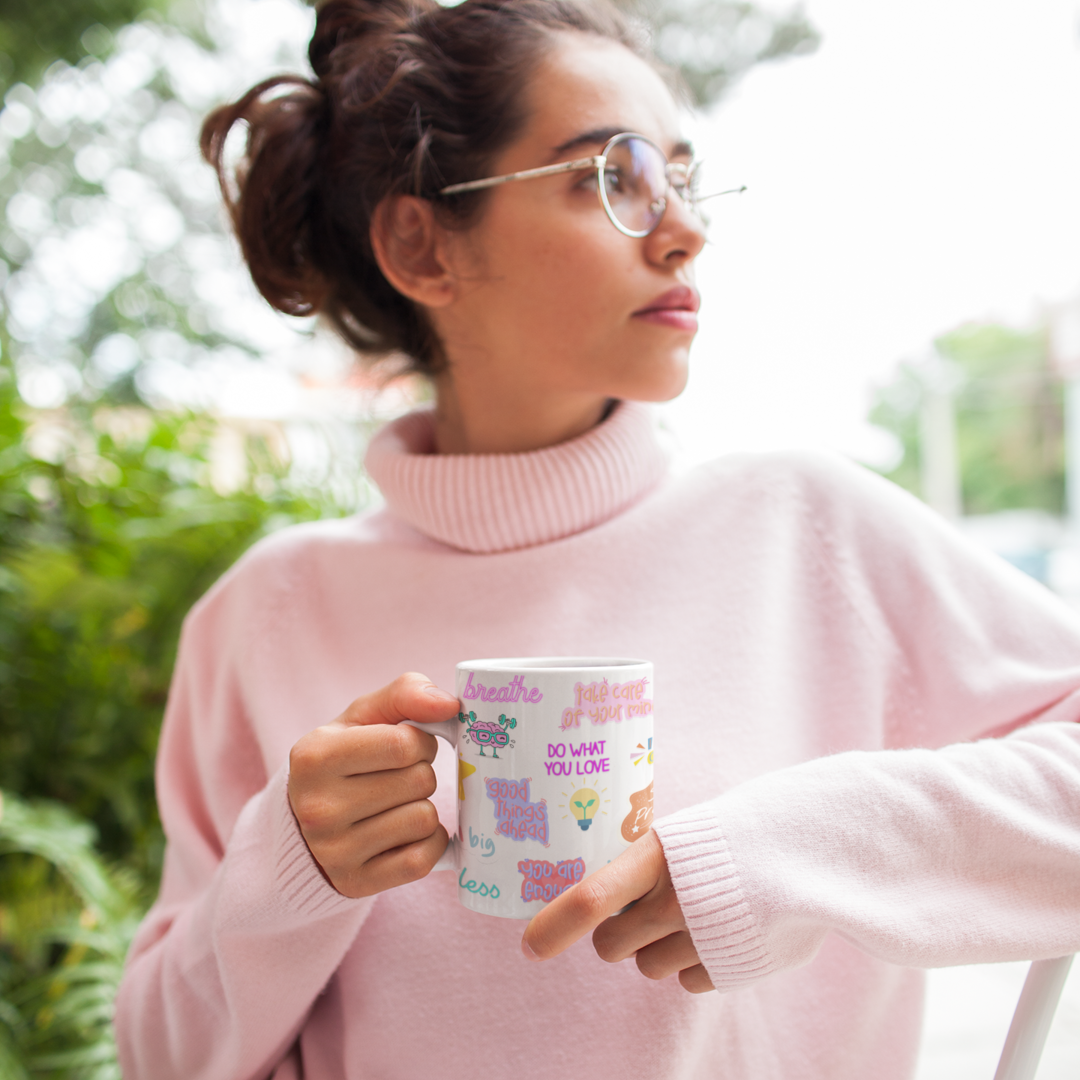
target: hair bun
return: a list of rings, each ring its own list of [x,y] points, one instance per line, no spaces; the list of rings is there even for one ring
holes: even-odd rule
[[[421,0],[326,0],[318,6],[317,26],[309,46],[309,60],[313,70],[320,79],[348,69],[356,60],[358,55],[386,44],[388,38],[409,26],[416,18],[439,5],[430,0],[426,3]]]
[[[486,175],[495,154],[510,143],[526,122],[525,87],[556,31],[593,33],[634,48],[628,29],[608,0],[469,0],[447,7],[434,0],[318,0],[317,19],[309,53],[315,79],[286,74],[259,83],[234,103],[215,110],[204,123],[201,142],[204,157],[216,168],[224,197],[256,287],[274,308],[293,315],[322,314],[355,350],[371,355],[404,354],[415,369],[435,373],[447,359],[425,309],[395,289],[383,273],[371,244],[372,215],[385,197],[401,194],[435,201],[442,187]],[[458,229],[475,222],[488,193],[473,192],[438,202],[439,218]],[[224,149],[230,132],[239,123],[247,126],[246,151],[234,166],[226,164]]]

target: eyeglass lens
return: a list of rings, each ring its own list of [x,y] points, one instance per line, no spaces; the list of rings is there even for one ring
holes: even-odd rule
[[[639,235],[647,234],[655,229],[666,209],[669,186],[669,165],[659,149],[646,140],[632,136],[615,142],[607,148],[602,197],[609,214],[628,232]],[[676,166],[672,166],[671,183],[682,197],[692,199],[692,193],[685,192],[685,174]],[[696,188],[697,168],[690,183]]]

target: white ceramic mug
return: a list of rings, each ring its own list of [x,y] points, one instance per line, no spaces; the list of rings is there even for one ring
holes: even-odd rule
[[[474,911],[507,918],[531,918],[546,902],[615,858],[648,829],[653,817],[653,666],[647,661],[625,659],[572,657],[475,660],[458,663],[456,689],[462,709],[454,721],[412,725],[443,737],[456,749],[458,760],[458,830],[435,870],[452,869],[457,877],[459,902]]]

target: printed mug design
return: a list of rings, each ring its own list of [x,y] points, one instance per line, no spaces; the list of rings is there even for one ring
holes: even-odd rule
[[[599,793],[592,789],[585,788],[577,791],[571,796],[571,811],[582,831],[587,831],[591,824],[599,807]]]
[[[465,801],[465,789],[464,782],[466,778],[477,771],[477,767],[465,761],[459,752],[458,761],[458,792],[460,801]]]
[[[469,873],[467,867],[463,867],[458,879],[459,888],[480,896],[496,899],[501,895],[497,884],[491,884],[473,879],[466,881],[466,875]]]
[[[485,757],[484,746],[489,744],[492,748],[492,756],[498,759],[497,748],[512,745],[509,734],[509,730],[517,727],[517,719],[500,713],[498,724],[491,721],[478,721],[475,712],[471,711],[467,714],[461,711],[458,715],[459,722],[468,725],[465,733],[468,738],[480,747],[480,756]]]
[[[529,801],[531,777],[517,781],[487,776],[485,780],[487,797],[493,801],[496,824],[495,833],[518,841],[537,840],[545,847],[549,846],[549,824],[546,800],[542,799],[537,802]]]
[[[627,682],[610,684],[606,678],[586,684],[579,681],[573,686],[574,704],[563,710],[560,722],[561,729],[579,728],[583,717],[587,716],[593,725],[601,725],[611,722],[621,722],[635,717],[652,715],[653,701],[645,696],[650,680],[645,676]]]
[[[582,831],[587,831],[593,823],[598,812],[607,817],[608,811],[601,808],[603,804],[610,803],[610,799],[602,799],[601,796],[609,790],[605,787],[598,792],[590,788],[581,788],[569,795],[565,792],[560,793],[569,801],[565,804],[559,804],[561,808],[568,809],[568,814],[563,815],[563,819],[573,816]]]
[[[481,832],[478,836],[474,831],[470,824],[468,838],[470,849],[480,848],[480,858],[490,858],[495,855],[495,845],[493,840]]]
[[[651,781],[645,789],[631,794],[629,798],[631,810],[622,823],[621,832],[622,836],[626,841],[631,843],[636,840],[648,830],[652,823],[654,815],[653,783]]]
[[[460,662],[457,673],[458,708],[438,730],[455,748],[458,799],[454,851],[443,861],[453,868],[458,901],[475,912],[506,918],[526,918],[620,854],[649,829],[653,815],[653,671],[646,661],[581,657],[536,658]]]
[[[651,766],[654,761],[653,738],[649,737],[647,749],[640,741],[631,753],[631,760],[634,765],[637,765],[644,761]]]
[[[474,673],[470,671],[465,685],[462,690],[461,697],[467,700],[476,700],[514,703],[521,702],[536,704],[543,700],[543,694],[538,687],[529,688],[525,686],[525,676],[520,674],[514,676],[508,685],[497,686],[493,685],[489,686],[473,681]]]
[[[521,888],[521,900],[526,903],[536,900],[550,902],[573,885],[582,880],[586,874],[586,867],[583,859],[579,857],[568,860],[562,860],[554,864],[546,860],[523,860],[518,863],[518,870],[523,876]]]

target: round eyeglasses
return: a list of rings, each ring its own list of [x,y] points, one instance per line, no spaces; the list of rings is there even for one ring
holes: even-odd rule
[[[671,163],[658,146],[646,137],[635,133],[621,133],[609,140],[599,155],[493,177],[451,185],[440,190],[437,194],[445,196],[483,189],[515,181],[595,168],[599,199],[609,219],[618,231],[628,236],[638,238],[647,236],[657,228],[666,210],[669,191],[673,190],[690,209],[700,217],[699,204],[709,198],[745,191],[744,187],[702,196],[698,192],[701,176],[700,162]]]

